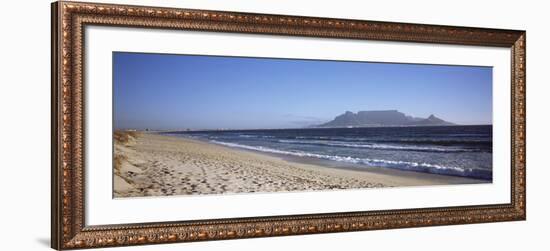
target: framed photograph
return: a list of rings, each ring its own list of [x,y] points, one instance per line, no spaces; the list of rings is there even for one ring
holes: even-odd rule
[[[337,232],[522,220],[526,219],[525,148],[525,56],[525,31],[370,21],[72,2],[54,2],[52,9],[52,247],[56,249],[87,248]]]

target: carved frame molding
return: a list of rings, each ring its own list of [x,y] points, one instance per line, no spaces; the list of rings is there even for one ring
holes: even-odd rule
[[[526,74],[526,36],[524,31],[368,21],[229,12],[73,2],[54,2],[52,6],[52,217],[52,248],[59,249],[89,248],[115,246],[274,236],[414,227],[522,220],[526,218],[525,148],[526,138]],[[85,226],[84,181],[84,109],[85,103],[83,91],[84,59],[84,29],[86,25],[100,25],[168,29],[247,33],[350,39],[434,43],[505,47],[512,50],[511,69],[512,92],[511,203],[507,204],[395,210],[242,218],[95,226]]]

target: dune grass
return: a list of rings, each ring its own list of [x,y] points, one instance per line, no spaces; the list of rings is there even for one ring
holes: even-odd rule
[[[134,131],[115,131],[113,136],[116,143],[124,144],[128,144],[131,139],[136,139],[138,135],[138,132]]]
[[[115,131],[113,135],[114,141],[115,139],[115,144],[118,144],[127,146],[134,140],[138,137],[138,132],[134,131]],[[115,154],[114,159],[113,161],[115,174],[119,174],[122,166],[123,162],[127,160],[127,157],[123,155],[119,154]]]

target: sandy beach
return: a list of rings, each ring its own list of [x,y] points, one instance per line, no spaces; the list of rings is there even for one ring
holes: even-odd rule
[[[178,137],[166,136],[150,133],[115,133],[114,166],[114,198],[131,197],[181,195],[197,195],[234,193],[306,191],[334,189],[349,189],[437,185],[483,183],[484,181],[466,178],[378,168],[362,170],[353,167],[330,165],[324,162],[302,158],[286,158],[279,156],[232,148],[196,140]]]

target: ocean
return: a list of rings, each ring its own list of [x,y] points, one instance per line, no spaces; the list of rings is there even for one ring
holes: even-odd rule
[[[313,158],[352,164],[356,167],[373,168],[380,167],[437,174],[466,177],[487,180],[492,180],[492,125],[487,125],[473,126],[393,127],[363,128],[319,128],[297,129],[245,130],[196,131],[167,132],[163,133],[167,135],[192,138],[230,147],[291,156]]]

